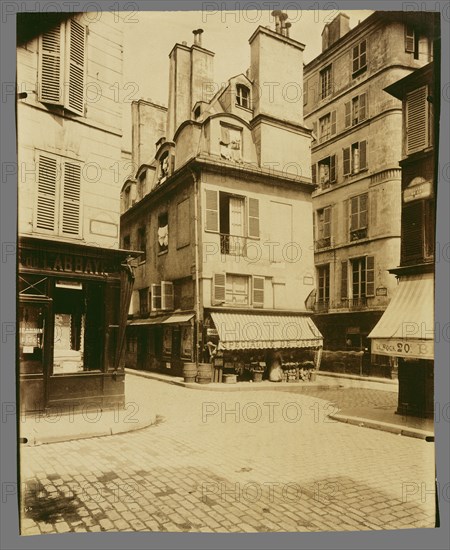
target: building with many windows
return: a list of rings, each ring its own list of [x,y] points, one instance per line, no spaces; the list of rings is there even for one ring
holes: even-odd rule
[[[18,292],[18,358],[20,378],[20,404],[23,411],[79,405],[94,401],[99,408],[124,401],[124,373],[119,361],[128,308],[127,297],[131,292],[131,278],[126,262],[131,253],[119,249],[119,179],[115,177],[121,159],[122,131],[122,104],[115,100],[114,89],[122,83],[122,33],[111,12],[94,21],[90,14],[18,14],[17,78],[18,92],[17,107],[19,186],[18,243],[19,253]]]
[[[159,370],[180,374],[184,362],[215,360],[224,370],[244,376],[248,365],[265,366],[271,353],[281,352],[284,362],[298,362],[312,357],[322,344],[322,338],[311,319],[306,302],[314,288],[314,274],[311,218],[312,214],[310,158],[311,132],[304,124],[302,102],[288,102],[282,92],[283,88],[299,81],[304,45],[290,38],[283,17],[277,16],[276,31],[259,26],[249,39],[251,63],[247,73],[234,76],[220,90],[213,87],[213,53],[201,45],[202,30],[195,30],[194,45],[176,44],[170,55],[170,85],[165,134],[155,131],[164,113],[160,106],[147,104],[145,117],[150,122],[147,135],[155,144],[152,156],[142,158],[135,177],[126,181],[122,190],[121,238],[123,247],[136,247],[145,251],[138,266],[127,335],[127,365],[135,368]],[[280,83],[273,99],[263,83],[274,80]]]
[[[314,217],[314,250],[317,284],[314,320],[324,336],[323,368],[327,370],[348,371],[350,363],[337,357],[336,352],[367,350],[361,361],[351,373],[390,376],[396,366],[395,359],[373,355],[370,362],[370,344],[367,336],[378,321],[392,298],[397,286],[396,277],[388,271],[400,259],[401,215],[401,171],[397,161],[401,157],[402,131],[402,108],[400,99],[387,95],[383,88],[431,62],[433,55],[433,40],[438,32],[438,16],[434,13],[376,12],[351,30],[348,17],[341,13],[323,29],[323,52],[304,67],[305,92],[304,97],[305,122],[314,129],[312,148],[312,179],[318,186],[313,195]]]

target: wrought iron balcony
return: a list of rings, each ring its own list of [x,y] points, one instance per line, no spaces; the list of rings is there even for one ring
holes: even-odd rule
[[[246,238],[241,236],[237,236],[226,234],[220,234],[220,244],[221,254],[227,255],[240,256],[245,256],[246,250]]]
[[[362,229],[352,230],[350,232],[350,241],[354,241],[362,239],[367,237],[367,228],[360,228]]]
[[[331,237],[324,237],[326,238],[317,239],[315,244],[316,250],[318,250],[332,246],[331,245]]]
[[[327,312],[329,309],[329,304],[330,306],[329,300],[319,300],[314,304],[314,308],[315,312],[320,313]]]
[[[367,297],[355,297],[353,298],[341,299],[341,301],[339,305],[338,303],[338,307],[345,309],[357,310],[361,310],[366,308],[368,304],[367,303]]]

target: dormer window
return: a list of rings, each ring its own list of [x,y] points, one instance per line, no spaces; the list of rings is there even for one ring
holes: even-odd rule
[[[249,88],[241,84],[237,84],[236,87],[236,102],[238,106],[245,108],[250,109],[250,92]]]
[[[160,177],[163,178],[167,177],[169,174],[169,153],[167,152],[162,155],[162,156],[160,160]]]

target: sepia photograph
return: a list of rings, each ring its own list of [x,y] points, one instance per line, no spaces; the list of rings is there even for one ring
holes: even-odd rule
[[[297,533],[383,531],[439,528],[440,487],[436,482],[435,421],[449,422],[449,405],[435,401],[435,278],[436,260],[448,253],[436,239],[436,210],[440,187],[439,155],[441,92],[441,24],[449,25],[439,11],[405,10],[342,9],[334,3],[299,7],[251,3],[225,11],[218,2],[204,2],[198,9],[145,11],[132,1],[127,9],[95,9],[95,2],[86,10],[19,11],[16,16],[17,240],[15,341],[17,398],[18,513],[21,537],[94,532],[220,533]]]

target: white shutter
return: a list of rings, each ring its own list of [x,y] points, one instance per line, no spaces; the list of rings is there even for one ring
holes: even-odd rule
[[[67,234],[73,236],[80,236],[81,216],[81,166],[71,162],[64,162],[64,170],[61,197],[61,210],[60,229],[62,234]]]
[[[67,60],[67,73],[65,79],[66,96],[65,107],[77,114],[84,115],[84,98],[85,76],[85,61],[86,39],[86,28],[75,20],[72,19],[68,21],[68,30],[67,47],[68,51]]]
[[[414,49],[415,39],[415,33],[413,28],[407,25],[405,27],[405,51],[411,53],[413,53],[415,48]]]
[[[151,287],[151,307],[152,311],[156,311],[161,310],[162,303],[161,296],[161,284],[152,284]]]
[[[213,281],[213,304],[221,304],[225,302],[225,297],[226,275],[223,273],[215,273]]]
[[[169,311],[174,309],[174,294],[173,283],[171,282],[161,281],[161,309],[165,311]]]
[[[259,199],[249,198],[248,201],[248,237],[259,238],[260,234],[259,221]]]
[[[219,232],[218,192],[215,190],[205,190],[205,198],[206,196],[205,205],[206,217],[205,226],[207,231]]]
[[[56,230],[56,222],[58,214],[57,209],[58,204],[57,200],[58,184],[57,180],[59,176],[58,172],[59,168],[57,159],[53,157],[40,154],[38,164],[38,176],[37,195],[35,225],[37,229],[53,232]]]
[[[62,105],[63,101],[62,92],[62,75],[63,69],[62,64],[64,58],[62,48],[63,42],[62,38],[64,34],[64,24],[61,24],[41,35],[40,39],[39,56],[39,81],[38,85],[39,91],[39,100],[44,103]]]
[[[424,149],[428,144],[427,134],[428,130],[428,114],[427,91],[427,86],[423,86],[407,94],[406,105],[406,142],[407,154]]]
[[[253,307],[264,307],[264,289],[265,279],[264,277],[254,276],[253,279]]]
[[[331,116],[331,127],[330,131],[331,135],[335,135],[336,133],[336,110],[333,110],[331,113],[330,118]]]

